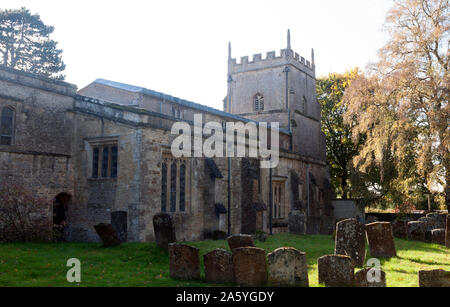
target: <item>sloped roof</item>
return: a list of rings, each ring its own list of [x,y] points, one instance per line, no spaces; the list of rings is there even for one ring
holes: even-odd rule
[[[99,78],[94,81],[95,83],[131,92],[136,93],[141,93],[147,95],[166,101],[178,104],[190,108],[195,109],[212,114],[223,117],[229,118],[246,123],[250,122],[259,123],[256,121],[252,120],[233,114],[225,112],[200,104],[196,103],[176,97],[152,90],[145,88],[127,84],[109,80]],[[280,128],[279,131],[285,134],[291,135],[290,131]]]

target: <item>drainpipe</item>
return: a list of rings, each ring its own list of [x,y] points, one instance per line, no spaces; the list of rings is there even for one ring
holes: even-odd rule
[[[232,164],[231,157],[228,157],[228,185],[227,189],[228,197],[228,208],[227,213],[228,213],[227,217],[228,221],[228,234],[230,237],[231,233],[231,168]]]
[[[269,171],[269,223],[270,235],[272,235],[273,234],[272,223],[273,202],[273,198],[272,183],[272,176],[273,178],[272,172],[272,168],[270,168]]]
[[[232,163],[231,156],[229,156],[228,159],[228,184],[227,188],[228,200],[227,221],[228,219],[228,234],[230,237],[231,233],[231,171]],[[231,113],[231,92],[232,78],[230,73],[227,80],[228,84],[228,92],[227,96],[228,104],[228,112]],[[229,43],[229,53],[228,62],[230,66],[231,58],[231,46]],[[227,150],[227,153],[230,154],[230,150]]]
[[[286,94],[285,99],[286,109],[288,113],[288,129],[291,134],[289,138],[289,150],[292,150],[293,148],[292,132],[291,121],[291,112],[289,104],[289,74],[290,70],[288,66],[286,66],[283,71],[284,72],[285,72],[285,96]]]
[[[286,75],[285,80],[286,84],[285,85],[285,97],[286,109],[288,112],[288,130],[291,131],[291,114],[289,106],[289,88],[288,75],[290,70],[288,66],[286,66],[283,71],[285,74]]]
[[[307,216],[311,215],[310,214],[310,181],[309,174],[310,166],[308,163],[306,168],[307,174],[306,173],[307,188]]]

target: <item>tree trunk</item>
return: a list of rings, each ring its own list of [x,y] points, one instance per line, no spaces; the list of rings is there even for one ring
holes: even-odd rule
[[[346,168],[343,168],[343,171],[341,179],[341,189],[343,194],[342,197],[343,199],[347,199],[348,197],[348,193],[347,189],[348,183],[347,185],[348,174]]]

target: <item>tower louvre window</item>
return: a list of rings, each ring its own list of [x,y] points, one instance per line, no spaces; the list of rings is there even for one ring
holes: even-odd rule
[[[259,94],[256,94],[254,97],[254,111],[263,111],[264,109],[264,99],[263,95]]]

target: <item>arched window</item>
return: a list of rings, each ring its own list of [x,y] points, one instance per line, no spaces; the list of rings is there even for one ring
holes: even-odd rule
[[[259,94],[256,94],[254,97],[254,111],[263,111],[264,109],[264,99],[263,95]]]
[[[184,212],[185,210],[185,194],[186,174],[186,168],[185,164],[181,164],[180,169],[180,187],[179,206],[179,210],[180,212]]]
[[[0,123],[0,145],[12,145],[13,141],[14,123],[14,111],[12,108],[6,107],[2,110],[1,114]]]
[[[168,212],[172,213],[179,212],[186,212],[188,204],[189,204],[187,196],[188,190],[188,163],[184,160],[178,160],[171,157],[163,158],[161,169],[161,212]]]
[[[170,212],[176,212],[176,208],[177,200],[176,201],[177,193],[177,189],[176,185],[177,179],[177,166],[176,162],[173,162],[170,167]]]
[[[164,161],[162,164],[162,171],[161,190],[161,212],[166,212],[167,210],[167,165]]]

